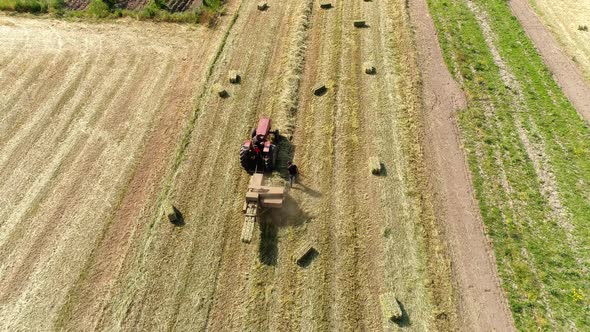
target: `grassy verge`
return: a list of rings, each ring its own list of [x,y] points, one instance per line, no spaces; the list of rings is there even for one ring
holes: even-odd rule
[[[590,282],[588,276],[590,256],[590,226],[587,221],[590,211],[590,130],[564,96],[504,0],[474,0],[475,4],[489,17],[493,44],[520,88],[516,92],[507,84],[494,58],[477,19],[464,0],[427,1],[439,32],[439,38],[448,67],[462,85],[468,97],[470,107],[459,115],[459,122],[486,231],[493,242],[501,278],[518,330],[585,330],[590,328],[586,318],[590,316]],[[552,172],[556,186],[551,194],[546,192],[547,180],[535,165],[525,144],[535,144],[547,162],[542,166]],[[555,200],[564,208],[556,213]]]
[[[85,10],[71,10],[67,8],[64,0],[0,0],[0,10],[20,13],[43,14],[70,19],[115,19],[125,17],[130,17],[140,20],[151,20],[159,22],[192,23],[212,26],[216,25],[218,19],[225,11],[225,0],[204,0],[200,6],[183,12],[170,12],[163,0],[150,0],[146,6],[141,9],[135,10],[124,9],[115,0],[91,0],[88,6]]]

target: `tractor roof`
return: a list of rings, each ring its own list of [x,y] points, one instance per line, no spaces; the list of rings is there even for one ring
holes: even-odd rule
[[[265,135],[265,136],[269,133],[271,126],[271,119],[269,118],[261,118],[258,123],[258,126],[256,130],[256,135]]]

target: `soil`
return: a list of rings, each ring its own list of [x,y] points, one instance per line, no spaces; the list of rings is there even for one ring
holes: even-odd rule
[[[418,57],[424,88],[423,92],[426,122],[428,126],[425,141],[425,154],[432,171],[432,180],[437,196],[437,202],[439,206],[437,217],[444,227],[446,236],[450,244],[452,267],[459,299],[459,310],[462,330],[467,331],[515,331],[514,323],[499,281],[491,244],[485,234],[484,227],[475,198],[467,162],[462,146],[455,113],[466,107],[466,99],[458,84],[454,81],[445,64],[438,42],[436,31],[425,0],[410,0],[409,7],[417,41]]]
[[[520,22],[554,76],[557,82],[566,96],[580,115],[588,122],[590,122],[590,85],[577,65],[561,48],[556,39],[547,29],[530,6],[527,0],[510,0],[509,3],[513,13]]]

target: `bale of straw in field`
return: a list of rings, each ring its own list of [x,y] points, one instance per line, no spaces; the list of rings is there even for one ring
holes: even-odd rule
[[[369,168],[372,174],[375,175],[379,175],[381,172],[381,164],[378,158],[376,157],[370,157],[369,160]]]
[[[359,27],[357,28],[365,27],[366,25],[366,24],[365,20],[354,20],[353,23],[354,27]]]
[[[254,217],[246,217],[243,226],[241,236],[241,242],[246,243],[250,243],[252,239],[254,229],[255,221]]]
[[[267,10],[269,7],[267,3],[268,2],[259,2],[257,6],[258,10],[263,11]]]
[[[327,91],[327,86],[324,84],[320,84],[322,83],[315,85],[312,90],[315,96],[320,96],[326,93]]]
[[[320,8],[324,9],[328,9],[332,8],[332,3],[329,1],[321,1],[320,4]]]
[[[399,303],[396,298],[394,293],[390,292],[380,295],[380,300],[382,312],[383,316],[388,320],[392,321],[396,321],[400,319],[403,314]]]
[[[305,242],[297,248],[294,252],[292,256],[293,261],[298,265],[304,267],[310,264],[314,257],[318,256],[318,252],[309,242]]]
[[[227,91],[222,85],[217,83],[213,87],[214,91],[222,98],[226,98],[229,97],[229,93]]]
[[[229,72],[228,77],[229,75],[229,80],[231,84],[239,84],[241,80],[241,76],[240,75],[237,71],[233,70]]]
[[[370,62],[365,62],[363,66],[366,74],[372,75],[376,74],[376,69],[372,63]]]
[[[164,204],[164,208],[165,214],[170,222],[172,223],[176,223],[178,220],[178,216],[176,212],[176,210],[172,203],[170,201],[166,201]]]

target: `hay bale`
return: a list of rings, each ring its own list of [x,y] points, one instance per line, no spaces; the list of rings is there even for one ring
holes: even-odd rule
[[[332,3],[329,1],[321,1],[320,4],[320,8],[324,9],[328,9],[332,8]]]
[[[317,256],[318,252],[309,242],[305,242],[299,247],[295,250],[292,256],[293,261],[298,265],[304,267],[308,265],[315,256]]]
[[[376,74],[376,69],[373,65],[373,64],[369,62],[365,62],[363,66],[366,74],[372,75]]]
[[[403,313],[394,293],[390,292],[386,293],[380,295],[380,300],[382,312],[383,315],[386,320],[395,321],[399,320],[402,317]]]
[[[239,84],[241,80],[241,77],[237,71],[233,70],[231,71],[230,71],[228,75],[229,77],[229,82],[232,84]]]
[[[259,2],[257,6],[258,10],[263,11],[267,10],[269,7],[267,3],[268,2]]]
[[[320,96],[326,93],[327,91],[327,87],[325,84],[321,84],[321,83],[314,86],[312,90],[314,95],[319,96]]]
[[[221,98],[225,98],[229,97],[229,93],[227,91],[223,86],[219,84],[215,84],[213,88],[216,94],[217,93]]]
[[[176,212],[176,210],[172,203],[170,201],[166,201],[164,204],[164,213],[168,219],[171,223],[175,223],[178,222],[178,216]]]
[[[365,20],[354,20],[353,23],[354,27],[361,28],[361,27],[365,27],[366,25],[366,24]]]
[[[369,160],[369,168],[372,174],[375,175],[379,175],[381,172],[381,164],[378,158],[376,157],[370,157]]]
[[[241,235],[241,242],[246,243],[250,243],[252,239],[254,230],[255,220],[253,217],[247,217],[244,222]]]

